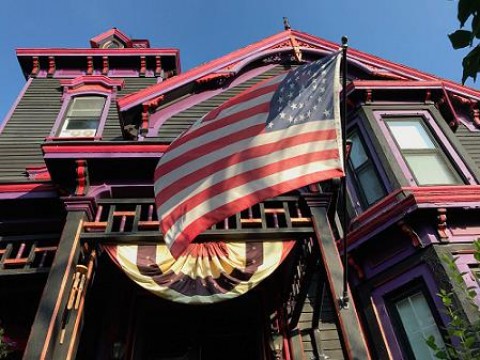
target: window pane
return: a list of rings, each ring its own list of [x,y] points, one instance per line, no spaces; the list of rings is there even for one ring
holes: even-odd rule
[[[404,154],[405,160],[413,173],[419,185],[455,184],[459,183],[458,179],[452,172],[443,158],[438,154]]]
[[[384,195],[384,190],[373,167],[371,164],[358,172],[357,176],[360,183],[360,186],[362,190],[366,200],[369,205],[373,203]]]
[[[59,135],[61,137],[91,137],[95,136],[100,122],[100,118],[103,112],[106,100],[106,98],[102,96],[83,96],[72,98],[69,108],[65,117],[63,125]]]
[[[65,129],[71,130],[72,129],[92,129],[96,130],[98,125],[98,120],[92,119],[93,120],[88,120],[68,119],[68,117],[65,124]]]
[[[433,352],[424,341],[431,336],[435,337],[436,343],[440,348],[445,346],[428,304],[423,294],[420,292],[399,301],[395,304],[412,351],[417,359],[435,359]]]
[[[350,160],[352,164],[354,169],[358,168],[361,164],[365,163],[368,159],[368,158],[367,154],[366,154],[362,143],[357,133],[353,133],[353,134],[349,136],[349,138],[352,142],[352,146],[350,156]]]
[[[409,149],[434,149],[435,147],[428,134],[419,119],[418,121],[413,120],[409,121],[401,120],[396,121],[392,120],[388,120],[387,123],[394,137],[402,150]]]
[[[92,116],[100,116],[102,112],[105,102],[105,97],[75,97],[69,110],[67,116],[85,117]]]

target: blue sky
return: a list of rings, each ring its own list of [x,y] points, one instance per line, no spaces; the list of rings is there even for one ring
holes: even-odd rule
[[[460,81],[461,77],[461,60],[467,51],[456,51],[451,48],[447,34],[457,29],[456,11],[457,1],[445,0],[409,0],[395,1],[373,0],[299,0],[295,2],[283,0],[244,0],[240,1],[216,0],[181,0],[173,1],[151,0],[136,1],[130,0],[46,0],[38,1],[16,0],[4,0],[0,17],[0,80],[0,122],[4,118],[25,81],[21,73],[15,54],[15,47],[89,47],[89,39],[115,26],[133,38],[148,38],[153,47],[175,47],[181,50],[182,69],[185,70],[283,30],[282,17],[287,15],[293,28],[331,41],[340,42],[341,35],[347,35],[353,48],[445,78]],[[475,88],[479,84],[467,83]]]

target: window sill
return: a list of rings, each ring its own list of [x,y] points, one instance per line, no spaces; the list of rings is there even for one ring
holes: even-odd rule
[[[102,137],[100,136],[95,136],[91,137],[47,137],[46,136],[45,141],[49,142],[47,141],[95,141],[102,140]]]

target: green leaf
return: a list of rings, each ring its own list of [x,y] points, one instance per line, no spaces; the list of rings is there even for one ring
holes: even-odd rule
[[[463,72],[462,83],[464,84],[466,80],[468,77],[472,77],[474,81],[476,80],[476,76],[480,66],[480,48],[477,46],[467,54],[463,60],[462,65],[463,63]]]
[[[472,31],[472,37],[480,38],[480,16],[477,14],[475,14],[472,21],[472,27],[471,25]]]
[[[449,358],[446,352],[442,350],[443,351],[439,351],[435,353],[435,356],[439,359],[449,359]]]
[[[475,11],[475,7],[474,0],[459,0],[458,7],[458,13],[457,17],[460,23],[460,27],[463,27],[465,23],[468,19],[474,12]]]
[[[434,336],[430,335],[425,341],[426,343],[432,350],[437,351],[439,349],[436,343],[435,344],[435,340]]]

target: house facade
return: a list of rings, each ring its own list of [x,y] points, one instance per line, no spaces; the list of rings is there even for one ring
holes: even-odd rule
[[[456,304],[467,321],[477,321],[480,313],[466,301],[463,288],[452,284],[451,272],[444,257],[456,258],[457,269],[464,274],[465,286],[478,287],[473,243],[480,235],[480,144],[480,92],[352,49],[348,50],[347,99],[347,137],[353,142],[347,162],[348,227],[347,242],[349,284],[349,305],[342,304],[344,235],[339,219],[339,178],[314,184],[259,203],[219,223],[198,236],[181,266],[165,250],[155,209],[153,181],[156,165],[172,141],[199,119],[237,95],[259,83],[336,51],[339,45],[291,28],[182,73],[179,49],[151,47],[148,40],[134,39],[114,28],[91,39],[89,49],[17,49],[17,57],[27,82],[0,127],[0,292],[0,321],[13,358],[46,359],[418,359],[434,358],[423,339],[432,335],[440,346],[448,341],[444,328],[449,323],[437,293],[442,289],[454,291]]]

